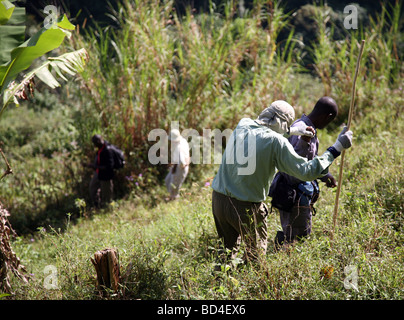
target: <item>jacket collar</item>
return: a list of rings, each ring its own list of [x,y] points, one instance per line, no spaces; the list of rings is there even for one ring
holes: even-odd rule
[[[304,114],[303,114],[301,118],[302,121],[307,125],[313,127],[316,131],[316,128],[312,122],[309,117]]]

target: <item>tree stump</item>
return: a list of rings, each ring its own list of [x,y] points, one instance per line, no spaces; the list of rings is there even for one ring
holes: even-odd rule
[[[104,296],[108,293],[106,289],[110,289],[117,293],[120,281],[120,269],[118,257],[118,254],[115,249],[108,248],[96,252],[91,260],[95,268],[97,276],[97,288],[102,296]]]

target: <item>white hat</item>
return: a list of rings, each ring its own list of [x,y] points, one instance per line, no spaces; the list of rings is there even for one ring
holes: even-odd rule
[[[172,129],[168,138],[170,141],[177,142],[181,140],[181,135],[178,129]]]
[[[295,117],[294,108],[290,104],[285,101],[281,100],[273,101],[270,106],[264,110],[262,112],[259,116],[256,121],[261,124],[267,126],[273,130],[279,133],[283,134],[287,132],[288,128],[292,123]]]

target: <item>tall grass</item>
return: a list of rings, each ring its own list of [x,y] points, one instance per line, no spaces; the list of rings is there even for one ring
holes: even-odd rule
[[[330,8],[316,7],[315,21],[318,27],[318,42],[313,47],[312,53],[314,58],[315,70],[324,85],[324,95],[333,96],[340,105],[337,121],[340,123],[347,119],[354,73],[361,40],[366,40],[360,71],[358,78],[357,110],[359,116],[363,115],[368,111],[374,109],[374,105],[382,104],[391,106],[397,115],[402,107],[402,96],[391,94],[391,91],[401,88],[404,70],[402,60],[397,51],[397,47],[400,40],[403,21],[403,17],[401,13],[402,2],[396,1],[395,5],[390,8],[383,6],[379,15],[374,18],[370,17],[370,26],[362,26],[357,30],[346,30],[344,39],[336,41],[332,40],[335,29],[334,25],[328,26],[327,23],[330,19]]]
[[[92,119],[91,124],[81,128],[81,136],[87,140],[94,131],[101,131],[115,143],[123,147],[131,161],[136,153],[139,166],[135,171],[141,171],[147,163],[146,151],[149,146],[146,138],[151,130],[157,128],[169,129],[170,120],[180,121],[180,128],[191,128],[200,131],[205,127],[232,128],[243,115],[254,116],[275,99],[286,99],[298,108],[313,97],[302,97],[300,87],[291,85],[295,80],[296,73],[303,70],[300,63],[302,53],[294,36],[294,29],[287,30],[290,14],[285,14],[280,6],[266,1],[257,1],[250,11],[239,13],[235,3],[231,1],[225,3],[219,13],[212,4],[208,13],[196,14],[189,8],[183,16],[178,15],[172,2],[149,1],[145,2],[124,0],[110,16],[116,26],[86,30],[75,39],[76,44],[89,47],[92,59],[83,75],[83,90],[76,93],[85,109],[81,115]],[[321,80],[324,88],[324,95],[332,95],[340,104],[340,112],[336,123],[342,123],[347,115],[356,60],[361,39],[367,39],[358,82],[357,109],[360,115],[371,109],[371,105],[382,103],[381,99],[389,99],[398,95],[385,94],[384,90],[397,90],[402,80],[403,69],[399,54],[397,50],[401,35],[401,3],[397,1],[390,11],[383,6],[381,12],[369,25],[358,30],[345,30],[345,39],[333,41],[336,26],[330,23],[331,7],[315,7],[314,11],[318,34],[316,43],[311,44],[315,71]],[[401,102],[394,98],[387,101],[398,114]],[[281,42],[277,41],[279,34],[286,31],[287,36]]]
[[[144,151],[148,145],[145,139],[150,131],[155,128],[169,129],[169,122],[173,120],[179,121],[181,128],[193,128],[199,130],[206,127],[232,127],[241,114],[255,114],[275,98],[285,97],[284,88],[287,77],[295,65],[294,44],[291,36],[286,40],[280,53],[276,40],[278,34],[287,24],[287,17],[278,6],[267,8],[264,1],[258,1],[255,8],[241,17],[237,16],[234,2],[228,2],[220,14],[211,7],[211,12],[194,15],[190,8],[183,17],[178,15],[171,2],[151,1],[146,2],[124,0],[118,10],[111,13],[118,28],[97,28],[77,37],[76,42],[89,48],[91,55],[88,67],[83,74],[84,90],[78,93],[83,101],[93,100],[86,112],[95,114],[99,119],[97,128],[126,150]]]

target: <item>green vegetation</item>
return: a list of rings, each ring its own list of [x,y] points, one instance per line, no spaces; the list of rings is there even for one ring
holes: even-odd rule
[[[0,200],[12,214],[8,219],[21,236],[14,239],[13,248],[31,276],[28,285],[12,278],[13,299],[98,299],[95,289],[95,271],[90,260],[96,251],[109,247],[118,249],[123,279],[119,294],[110,293],[110,299],[403,299],[403,294],[403,146],[403,66],[398,49],[403,42],[401,6],[387,7],[366,27],[344,32],[342,39],[334,40],[335,27],[328,25],[331,8],[316,7],[314,20],[318,31],[316,42],[303,46],[290,24],[291,15],[278,6],[269,6],[258,0],[253,9],[239,16],[233,3],[196,15],[189,9],[183,17],[177,15],[170,2],[123,0],[121,6],[111,14],[119,28],[103,28],[86,29],[73,37],[64,50],[86,47],[90,57],[86,68],[77,80],[56,95],[40,87],[34,99],[20,109],[8,108],[0,121],[0,137],[15,174],[7,177],[0,183]],[[211,190],[208,185],[217,170],[216,165],[193,165],[179,201],[164,203],[165,190],[161,181],[166,169],[162,166],[151,167],[147,162],[148,134],[152,128],[169,129],[170,121],[179,120],[181,129],[232,128],[244,116],[254,117],[273,100],[283,99],[295,106],[297,117],[311,110],[316,100],[323,95],[330,95],[339,103],[340,115],[332,128],[319,133],[320,153],[333,143],[348,112],[354,68],[361,38],[367,40],[357,85],[358,89],[353,123],[354,145],[346,154],[338,223],[334,241],[330,240],[335,192],[323,186],[310,239],[277,253],[271,246],[262,261],[254,265],[223,266],[221,271],[213,271],[219,246],[211,212]],[[118,198],[108,209],[94,213],[86,205],[90,172],[82,168],[80,162],[94,157],[90,136],[99,131],[112,143],[122,146],[129,162],[116,178]],[[58,272],[58,289],[45,289],[43,285],[46,265],[54,265]],[[357,266],[359,291],[344,288],[346,266]],[[274,213],[267,218],[270,241],[280,227],[278,214]],[[315,67],[309,71],[302,60],[303,52],[310,54]],[[338,159],[330,169],[337,177]]]
[[[24,75],[19,83],[14,81],[18,77],[20,73],[28,69],[33,63],[37,59],[60,46],[66,37],[70,37],[71,33],[67,30],[74,30],[75,28],[68,20],[65,14],[62,18],[52,20],[53,22],[47,24],[34,35],[23,43],[16,43],[16,39],[24,38],[25,32],[25,28],[15,24],[20,23],[24,23],[25,9],[17,7],[9,1],[5,0],[0,3],[0,17],[1,37],[3,46],[0,64],[0,94],[2,99],[2,103],[0,111],[0,117],[8,105],[13,102],[17,105],[20,105],[18,99],[27,99],[27,92],[32,94],[34,85],[34,77],[38,78],[52,88],[60,87],[60,85],[50,70],[54,70],[59,77],[66,80],[63,74],[73,75],[78,71],[82,71],[86,53],[84,49],[66,53],[58,57],[48,58],[48,61]]]

